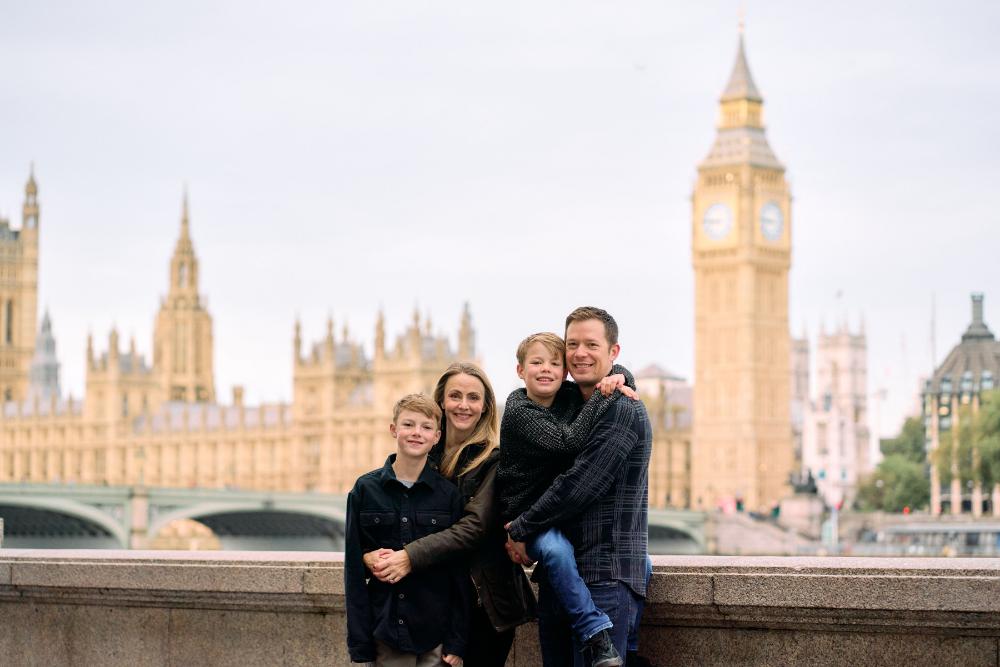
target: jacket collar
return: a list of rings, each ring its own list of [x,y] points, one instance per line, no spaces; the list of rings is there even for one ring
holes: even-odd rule
[[[401,485],[392,467],[397,455],[394,453],[388,456],[380,472],[379,479],[380,483],[384,486],[393,482]],[[414,485],[423,484],[429,488],[433,488],[435,480],[436,474],[429,460],[425,464],[419,476]]]

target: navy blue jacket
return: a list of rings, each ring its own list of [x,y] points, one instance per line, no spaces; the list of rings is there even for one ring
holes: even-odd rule
[[[402,549],[406,543],[448,527],[462,515],[462,499],[457,488],[426,464],[416,482],[409,490],[396,477],[392,467],[396,454],[391,454],[382,468],[368,473],[359,478],[348,496],[345,555],[345,584],[349,653],[353,662],[375,661],[375,639],[400,651],[417,654],[426,652],[443,643],[444,654],[465,655],[471,601],[467,569],[464,563],[443,564],[412,572],[396,584],[382,582],[370,575],[363,562],[363,554],[379,548]]]

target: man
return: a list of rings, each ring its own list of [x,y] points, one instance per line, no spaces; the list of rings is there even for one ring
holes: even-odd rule
[[[588,446],[540,498],[510,524],[509,531],[517,557],[527,562],[523,540],[552,526],[559,526],[574,546],[578,568],[598,608],[605,612],[613,623],[611,640],[620,655],[625,655],[630,632],[634,631],[647,586],[648,467],[651,450],[651,427],[643,404],[639,401],[616,401],[594,425]],[[586,400],[590,398],[599,382],[609,373],[620,351],[617,323],[610,314],[599,308],[579,307],[566,318],[566,364]],[[573,649],[572,634],[543,577],[539,582],[539,633],[545,666],[583,665],[583,655]]]

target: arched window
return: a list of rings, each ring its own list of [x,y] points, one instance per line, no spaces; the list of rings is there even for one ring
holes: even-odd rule
[[[188,268],[186,263],[181,263],[179,267],[179,287],[187,287]]]

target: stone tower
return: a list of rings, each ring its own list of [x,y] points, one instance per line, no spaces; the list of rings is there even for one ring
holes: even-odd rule
[[[0,218],[0,401],[23,400],[28,392],[30,366],[34,353],[37,316],[39,218],[38,191],[32,168],[26,187],[20,229],[12,229],[8,220]]]
[[[849,507],[855,498],[859,477],[870,470],[872,466],[869,456],[869,432],[867,422],[867,344],[863,325],[857,333],[851,332],[845,321],[832,333],[820,330],[817,347],[815,395],[806,416],[803,440],[803,467],[812,472],[820,494],[829,506],[841,504]]]
[[[36,338],[35,350],[30,370],[29,398],[47,401],[60,398],[59,365],[56,353],[56,343],[52,331],[51,319],[47,311],[44,316]]]
[[[192,402],[211,402],[215,401],[212,320],[199,293],[198,274],[198,262],[190,236],[188,202],[185,192],[182,208],[181,229],[170,264],[169,287],[167,295],[162,301],[155,324],[154,337],[154,371],[158,377],[162,400]]]
[[[786,495],[788,476],[794,464],[790,413],[790,339],[788,319],[788,275],[791,257],[791,199],[783,168],[767,142],[762,116],[763,99],[755,84],[747,63],[741,31],[735,63],[729,81],[721,97],[716,139],[707,157],[701,162],[693,195],[692,255],[695,278],[695,373],[692,472],[692,499],[694,508],[709,508],[726,499],[742,499],[749,509],[767,509]]]

